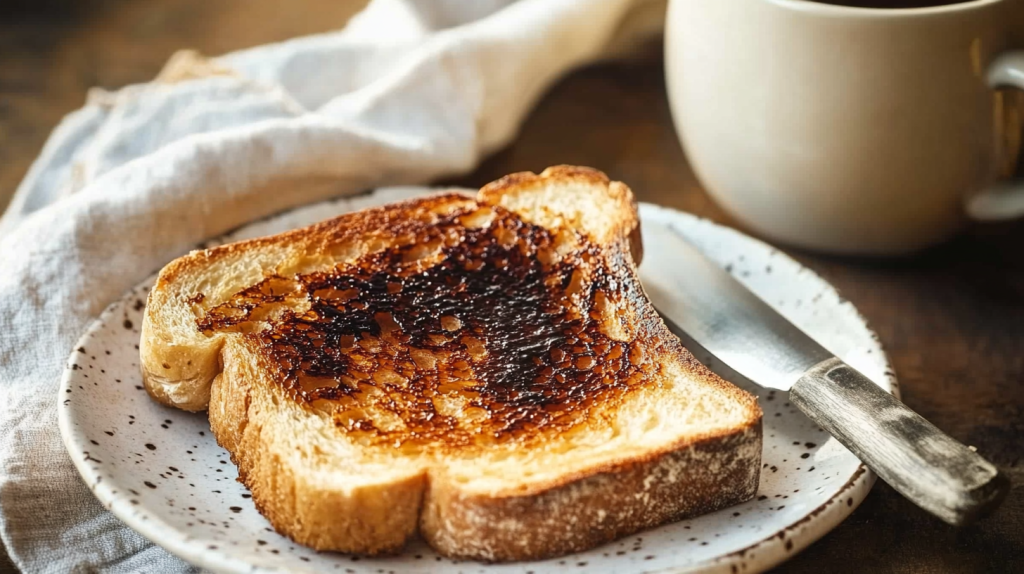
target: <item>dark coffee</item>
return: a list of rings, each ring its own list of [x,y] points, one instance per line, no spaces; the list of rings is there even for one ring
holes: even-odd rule
[[[964,3],[971,0],[860,0],[811,0],[820,3],[865,8],[898,9],[919,8]]]

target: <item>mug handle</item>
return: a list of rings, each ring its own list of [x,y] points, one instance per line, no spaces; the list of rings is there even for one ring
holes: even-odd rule
[[[1014,180],[996,184],[968,200],[966,207],[968,215],[975,220],[984,221],[1004,220],[1024,216],[1024,180]],[[1006,52],[997,57],[988,68],[987,79],[988,85],[993,89],[1010,87],[1024,90],[1024,50],[1015,50]]]

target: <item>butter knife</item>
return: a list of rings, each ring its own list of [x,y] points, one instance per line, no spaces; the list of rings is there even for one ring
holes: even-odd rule
[[[1008,479],[990,462],[943,432],[809,337],[703,254],[678,233],[657,222],[643,222],[645,253],[643,266],[657,270],[643,275],[644,289],[671,329],[683,332],[729,367],[760,386],[789,392],[790,402],[845,446],[893,488],[913,502],[951,525],[964,525],[996,509],[1011,487]]]

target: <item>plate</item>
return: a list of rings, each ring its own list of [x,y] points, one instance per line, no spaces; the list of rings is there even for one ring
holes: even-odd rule
[[[276,534],[255,508],[228,455],[213,439],[205,413],[191,414],[157,405],[144,392],[137,362],[140,328],[152,277],[109,306],[83,336],[68,360],[59,396],[59,423],[65,444],[81,475],[101,502],[128,525],[177,556],[202,567],[221,572],[258,572],[289,571],[365,573],[393,572],[518,574],[567,571],[664,572],[755,572],[769,568],[809,545],[849,515],[871,488],[875,477],[848,451],[791,406],[785,393],[753,389],[764,411],[764,453],[758,496],[749,502],[708,515],[652,529],[591,550],[545,561],[507,564],[487,564],[442,558],[422,542],[413,541],[400,556],[369,559],[337,553],[317,553]],[[843,300],[829,284],[782,253],[739,232],[687,214],[645,204],[640,209],[643,226],[666,225],[681,234],[840,357],[894,393],[897,384],[879,342],[853,306]],[[275,233],[347,212],[428,192],[425,188],[388,188],[364,195],[311,205],[255,223],[203,246]],[[697,357],[732,380],[739,380],[706,355]],[[657,271],[654,265],[641,266],[641,278]],[[659,246],[645,244],[648,254]]]

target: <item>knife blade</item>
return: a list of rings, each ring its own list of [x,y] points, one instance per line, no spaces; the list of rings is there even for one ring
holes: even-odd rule
[[[990,462],[943,432],[816,342],[711,260],[676,231],[658,222],[644,222],[642,229],[645,252],[641,276],[646,294],[673,330],[681,330],[720,361],[758,385],[790,392],[790,402],[849,449],[880,477],[914,503],[952,525],[964,525],[993,511],[1005,497],[1010,487],[1008,479]]]

